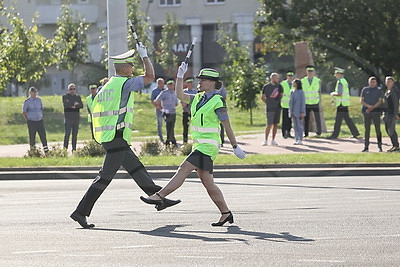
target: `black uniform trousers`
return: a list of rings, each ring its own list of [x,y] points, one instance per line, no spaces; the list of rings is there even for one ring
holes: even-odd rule
[[[174,113],[172,114],[164,114],[164,116],[166,124],[166,129],[167,135],[166,144],[170,144],[171,143],[174,145],[178,144],[176,142],[176,140],[174,134],[175,125],[176,119],[176,114]]]
[[[389,136],[391,140],[393,148],[394,147],[399,147],[398,135],[396,131],[396,119],[395,115],[386,115],[386,113],[383,119],[385,123],[385,127],[386,131]]]
[[[188,112],[183,112],[182,117],[183,133],[183,142],[186,143],[188,142],[188,134],[189,126],[190,116]]]
[[[367,147],[368,149],[369,144],[371,123],[373,122],[374,124],[375,129],[377,138],[378,146],[379,147],[383,146],[382,145],[382,136],[380,126],[380,112],[371,112],[369,113],[365,112],[363,113],[364,117],[365,137],[365,147]]]
[[[43,120],[38,121],[34,121],[28,120],[27,123],[29,135],[29,138],[30,146],[33,147],[35,146],[36,132],[37,132],[40,138],[42,144],[45,151],[48,151],[47,141],[45,129]]]
[[[309,124],[310,116],[310,112],[313,111],[316,122],[317,129],[316,134],[319,135],[321,134],[321,122],[319,110],[319,104],[316,104],[312,105],[306,105],[306,112],[304,130],[304,135],[307,136],[308,136],[309,130]]]
[[[159,191],[161,187],[155,184],[145,168],[138,158],[130,148],[126,141],[122,137],[122,135],[119,131],[116,138],[110,142],[103,143],[102,145],[106,152],[105,159],[102,167],[99,172],[99,174],[95,179],[78,205],[76,211],[82,215],[89,216],[96,201],[111,182],[121,165],[125,169],[138,185],[147,195],[151,195]]]
[[[333,134],[332,132],[332,137],[338,137],[339,135],[342,122],[343,118],[344,119],[350,130],[353,136],[358,136],[359,134],[359,132],[351,118],[349,116],[348,108],[349,107],[340,105],[340,106],[337,107],[337,111],[335,119],[334,130]]]
[[[292,121],[290,117],[289,119],[289,109],[287,108],[282,108],[282,129],[281,127],[282,132],[282,136],[284,137],[288,137],[290,134],[290,133],[292,126]]]
[[[69,138],[72,132],[72,150],[76,150],[77,141],[77,137],[79,128],[79,123],[80,123],[79,119],[75,120],[77,119],[72,120],[70,119],[65,119],[64,126],[65,124],[65,132],[64,141],[64,145],[63,145],[65,149],[68,149]]]

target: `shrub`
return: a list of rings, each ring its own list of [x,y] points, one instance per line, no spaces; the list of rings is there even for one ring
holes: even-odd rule
[[[51,146],[49,151],[44,155],[47,157],[67,157],[68,155],[68,153],[66,149],[59,144],[56,144]]]
[[[192,145],[191,143],[188,143],[184,144],[184,145],[180,147],[180,151],[182,155],[186,156],[190,154],[192,151]]]
[[[99,144],[93,140],[89,140],[91,141],[85,141],[83,147],[76,150],[75,155],[79,157],[91,156],[92,157],[101,156],[105,155],[105,151],[103,147]]]
[[[148,155],[151,156],[155,156],[160,155],[160,154],[162,150],[161,143],[157,140],[147,140],[141,144],[141,149],[140,156]]]
[[[26,155],[24,156],[25,158],[34,157],[44,157],[45,155],[42,149],[39,148],[35,146],[32,147],[28,150]]]

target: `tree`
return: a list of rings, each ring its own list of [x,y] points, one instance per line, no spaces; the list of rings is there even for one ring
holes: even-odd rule
[[[46,67],[54,63],[54,58],[51,53],[51,42],[37,32],[38,28],[34,20],[32,26],[27,27],[12,6],[9,10],[4,9],[2,13],[7,19],[8,24],[10,25],[9,29],[4,28],[0,30],[0,34],[2,41],[0,45],[0,93],[4,90],[7,84],[11,82],[20,83],[33,82],[39,80],[46,70]]]
[[[400,78],[400,47],[396,44],[400,43],[400,18],[395,11],[400,9],[400,1],[394,0],[375,1],[371,0],[354,0],[350,1],[334,0],[295,0],[291,1],[277,0],[263,0],[261,9],[258,14],[262,18],[258,25],[258,34],[264,36],[263,40],[269,47],[286,53],[294,41],[306,40],[314,47],[320,49],[320,55],[327,57],[340,57],[349,61],[370,75],[379,77],[390,74]]]
[[[241,45],[236,39],[234,35],[220,23],[218,31],[218,38],[217,43],[225,49],[226,53],[221,69],[224,74],[223,79],[225,81],[231,81],[226,85],[230,92],[230,96],[235,102],[235,107],[236,107],[242,110],[250,111],[250,124],[253,125],[253,120],[252,111],[255,106],[256,108],[256,98],[265,80],[265,72],[263,68],[258,66],[253,62],[249,52],[249,47]]]
[[[128,1],[127,0],[128,17],[131,21],[138,36],[140,42],[142,42],[144,46],[146,46],[148,53],[151,59],[151,53],[153,50],[153,44],[150,38],[150,32],[152,31],[152,27],[149,24],[146,16],[143,11],[141,11],[139,4],[140,0],[132,0]],[[128,33],[128,45],[131,49],[136,47],[136,41],[133,37],[131,32],[129,28]],[[139,56],[135,56],[135,63],[134,61],[135,66],[142,66],[141,60]],[[134,75],[139,75],[143,73],[143,69],[134,68]]]
[[[158,50],[154,53],[156,53],[156,58],[157,62],[161,65],[166,72],[168,76],[172,77],[176,69],[178,57],[174,54],[173,47],[176,43],[178,39],[178,28],[179,26],[175,14],[172,19],[168,12],[166,15],[166,23],[162,27],[162,36],[158,43]]]
[[[58,60],[57,65],[58,68],[63,69],[73,70],[77,65],[86,63],[89,58],[88,47],[87,48],[88,38],[87,34],[88,32],[89,24],[85,22],[84,18],[77,11],[72,9],[70,5],[70,0],[64,0],[61,9],[61,15],[57,20],[57,28],[54,40],[54,54]]]

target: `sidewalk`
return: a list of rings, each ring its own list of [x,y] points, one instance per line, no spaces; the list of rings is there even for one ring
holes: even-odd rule
[[[237,136],[238,143],[247,154],[281,154],[304,153],[321,153],[325,152],[334,153],[359,153],[364,147],[364,139],[362,138],[357,139],[345,137],[335,140],[330,140],[322,138],[305,138],[303,141],[304,145],[293,145],[294,140],[290,138],[284,140],[278,132],[276,140],[280,146],[261,146],[265,134],[254,134]],[[29,148],[29,144],[19,144],[17,145],[0,145],[0,157],[22,157],[27,154]],[[384,137],[382,147],[384,152],[391,148],[391,143],[389,137]],[[221,148],[220,153],[225,154],[232,154],[232,149],[228,142]],[[142,142],[147,139],[143,138],[143,141],[136,141],[132,143],[132,147],[136,153],[139,153]],[[370,152],[378,152],[376,138],[371,138]],[[83,142],[78,142],[78,148],[83,147]],[[56,143],[49,143],[50,147]],[[62,146],[62,142],[57,143]],[[152,138],[148,139],[156,139],[156,137]]]

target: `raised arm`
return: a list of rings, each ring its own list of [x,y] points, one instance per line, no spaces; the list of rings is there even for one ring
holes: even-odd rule
[[[175,86],[175,91],[178,98],[179,99],[183,102],[186,103],[190,103],[190,95],[184,93],[183,90],[183,77],[187,70],[188,64],[184,62],[182,62],[178,69],[176,85]]]
[[[154,80],[155,76],[155,72],[152,64],[147,54],[147,50],[145,46],[140,42],[140,43],[136,45],[136,48],[142,60],[144,66],[145,72],[146,73],[142,76],[145,84],[149,83]]]

